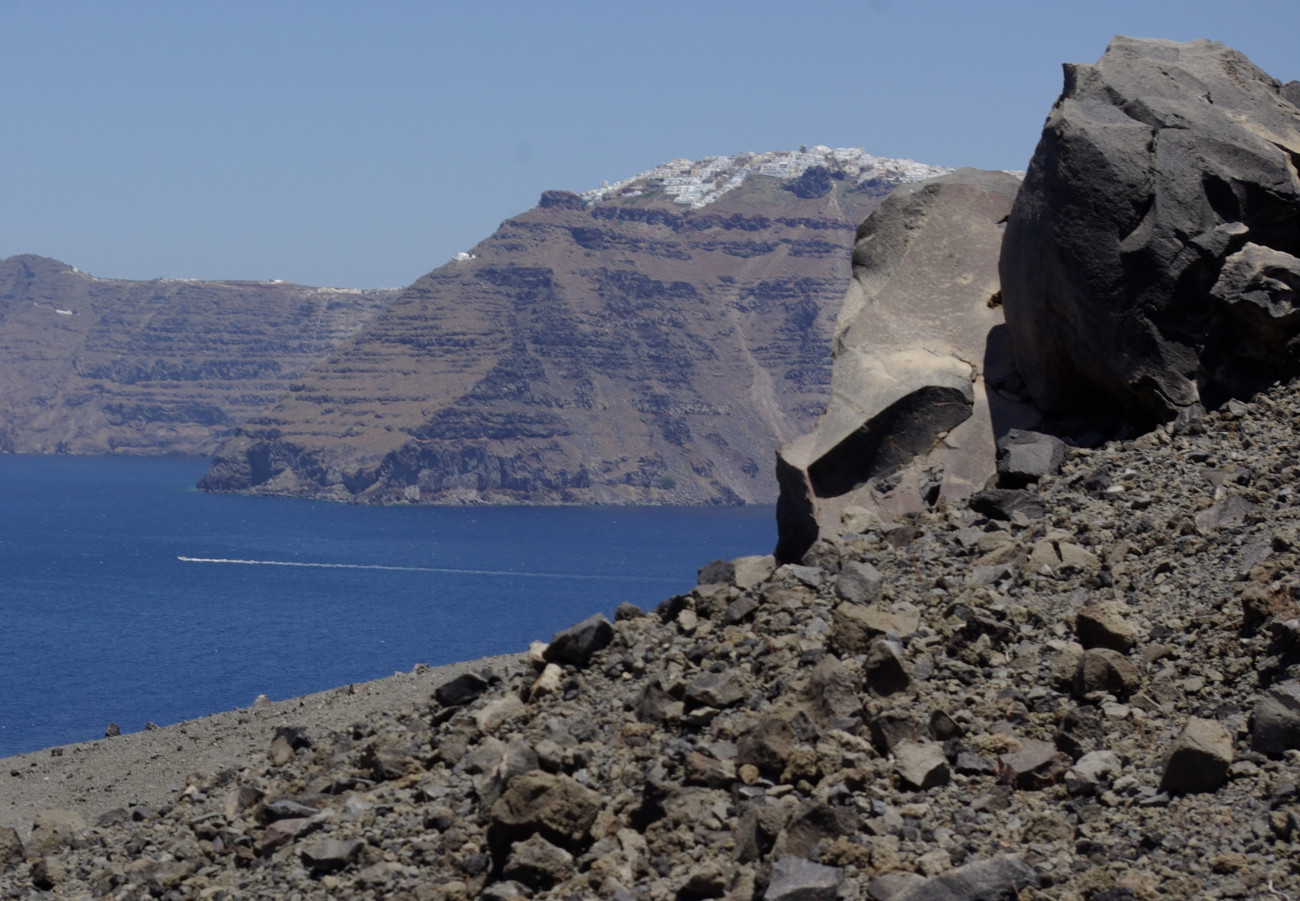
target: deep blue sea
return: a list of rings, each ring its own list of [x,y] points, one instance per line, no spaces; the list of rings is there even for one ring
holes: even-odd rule
[[[259,693],[278,699],[409,671],[418,663],[438,664],[519,650],[596,611],[611,615],[621,601],[647,608],[694,585],[697,567],[714,559],[769,552],[776,540],[772,507],[718,508],[357,507],[322,502],[202,494],[192,488],[206,468],[206,460],[0,455],[0,756],[101,737],[111,721],[127,732],[249,705]]]

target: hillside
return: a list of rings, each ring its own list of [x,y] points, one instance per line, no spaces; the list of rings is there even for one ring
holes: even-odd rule
[[[201,488],[370,502],[507,503],[771,503],[777,495],[771,460],[777,445],[811,425],[829,387],[829,337],[845,284],[854,229],[895,185],[942,171],[906,161],[883,160],[856,150],[816,149],[675,162],[584,195],[547,191],[536,208],[507,221],[489,239],[422,278],[347,344],[291,386],[289,395],[248,422],[217,454]]]
[[[282,395],[296,378],[377,313],[395,295],[394,291],[352,291],[263,282],[176,280],[133,281],[97,278],[49,258],[23,254],[0,261],[0,453],[207,454],[242,420]]]
[[[1074,901],[1296,897],[1300,819],[1296,714],[1300,652],[1294,569],[1300,541],[1293,448],[1300,439],[1300,395],[1283,386],[1180,431],[1071,454],[1060,472],[1037,485],[1034,508],[1003,520],[962,506],[821,541],[802,564],[773,568],[769,557],[704,568],[700,586],[644,617],[625,607],[591,656],[553,641],[546,671],[529,657],[493,662],[491,678],[416,672],[356,689],[369,711],[346,719],[351,690],[4,761],[15,806],[0,829],[0,895],[53,897],[276,897],[728,899],[1056,899]],[[224,761],[207,752],[209,736],[227,749]],[[74,806],[80,816],[31,809]]]

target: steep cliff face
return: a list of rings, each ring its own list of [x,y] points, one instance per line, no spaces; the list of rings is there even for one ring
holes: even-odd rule
[[[776,446],[811,426],[829,386],[829,337],[845,283],[855,225],[897,184],[934,174],[935,168],[816,147],[807,151],[675,162],[585,195],[546,191],[537,208],[510,220],[479,246],[421,279],[352,340],[292,386],[286,398],[252,420],[219,450],[201,488],[378,502],[669,503],[773,502],[777,492],[771,464]]]
[[[65,453],[209,454],[232,432],[234,426],[284,393],[290,382],[368,321],[397,293],[393,291],[343,291],[277,283],[168,280],[130,281],[94,278],[55,260],[26,254],[0,261],[0,453]]]

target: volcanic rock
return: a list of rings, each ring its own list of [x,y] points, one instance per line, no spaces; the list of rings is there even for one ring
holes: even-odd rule
[[[779,453],[778,558],[797,561],[820,534],[839,534],[844,509],[852,505],[883,513],[888,518],[966,496],[979,489],[996,470],[996,437],[1014,425],[1032,424],[1037,417],[1010,397],[990,391],[986,381],[990,372],[1000,385],[1010,361],[998,327],[1002,324],[996,263],[1004,221],[1020,182],[1008,174],[967,169],[896,190],[859,228],[854,247],[854,276],[836,322],[831,395],[816,431],[784,446]]]
[[[1209,792],[1218,789],[1226,780],[1229,767],[1234,758],[1232,738],[1224,727],[1216,721],[1192,716],[1183,731],[1175,741],[1166,760],[1161,786],[1176,793]]]
[[[207,455],[257,412],[289,391],[299,378],[397,297],[397,290],[339,290],[271,282],[164,279],[132,281],[93,277],[53,259],[24,254],[0,261],[0,453]]]
[[[293,391],[266,408],[219,449],[201,486],[207,490],[318,497],[369,503],[771,503],[778,493],[770,462],[776,446],[810,428],[831,380],[827,345],[849,267],[853,228],[895,185],[943,170],[817,146],[806,150],[675,162],[584,196],[547,191],[536,208],[505,221],[494,235],[411,285],[348,344],[292,384]],[[790,190],[813,170],[827,175],[816,190]]]
[[[1259,701],[1254,710],[1251,743],[1253,750],[1267,754],[1280,754],[1288,750],[1300,750],[1300,682],[1286,681],[1271,688]]]
[[[573,665],[581,667],[587,665],[593,655],[607,646],[613,638],[613,627],[603,614],[597,613],[570,627],[554,634],[544,653],[546,661]]]
[[[1116,411],[1129,422],[1167,421],[1198,404],[1216,405],[1227,397],[1246,395],[1298,369],[1293,345],[1300,319],[1292,304],[1300,266],[1300,110],[1283,96],[1280,84],[1237,52],[1209,40],[1188,43],[1116,37],[1096,65],[1067,64],[1064,91],[1052,110],[1007,224],[1000,265],[1008,328],[1019,371],[1038,407],[1053,411]]]

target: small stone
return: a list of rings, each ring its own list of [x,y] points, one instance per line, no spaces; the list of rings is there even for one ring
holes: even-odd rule
[[[54,853],[70,842],[81,832],[87,828],[85,820],[74,812],[58,810],[38,811],[34,816],[32,829],[26,848],[28,854],[44,855]]]
[[[700,568],[697,573],[697,584],[702,585],[728,583],[732,583],[735,575],[735,565],[732,561],[724,560],[716,560]]]
[[[491,808],[492,829],[500,836],[521,838],[538,831],[550,841],[565,847],[574,847],[584,842],[601,806],[601,796],[569,776],[535,771],[516,776]]]
[[[1126,619],[1121,605],[1112,601],[1089,601],[1076,613],[1075,630],[1079,642],[1085,649],[1096,648],[1108,648],[1125,655],[1137,642],[1138,636],[1136,630]]]
[[[503,871],[505,877],[535,889],[547,889],[569,877],[574,871],[573,857],[569,852],[549,842],[537,833],[517,843],[512,846]]]
[[[844,877],[842,868],[826,866],[798,857],[784,857],[773,864],[771,880],[763,896],[766,901],[835,901]]]
[[[563,680],[563,670],[557,663],[547,663],[534,682],[530,692],[530,698],[534,698],[559,693]]]
[[[584,667],[588,664],[592,656],[609,645],[613,638],[613,627],[603,613],[597,613],[566,629],[554,634],[544,653],[544,658],[548,662]]]
[[[997,440],[997,469],[1003,483],[1009,487],[1019,487],[1056,472],[1064,462],[1068,449],[1066,444],[1059,438],[1039,432],[1012,429]]]
[[[366,843],[357,839],[326,839],[311,844],[300,851],[301,859],[314,875],[335,872],[344,868],[350,863],[357,859]]]
[[[31,882],[36,888],[48,891],[66,881],[68,874],[67,867],[61,860],[51,857],[44,857],[34,863],[31,870]]]
[[[832,613],[832,628],[830,639],[832,649],[842,656],[853,656],[867,652],[875,639],[891,634],[904,639],[916,632],[920,623],[919,611],[899,604],[894,611],[880,605],[865,607],[848,601],[837,606]]]
[[[733,581],[736,587],[743,591],[756,587],[770,577],[776,569],[776,561],[774,555],[756,555],[737,558],[733,561],[734,569]]]
[[[1111,693],[1119,697],[1126,697],[1136,691],[1140,685],[1140,675],[1135,665],[1119,652],[1106,648],[1093,648],[1085,651],[1080,659],[1075,677],[1075,693],[1082,696],[1097,692]]]
[[[1225,783],[1234,756],[1231,736],[1221,724],[1214,720],[1190,717],[1184,730],[1174,742],[1165,763],[1161,787],[1175,793],[1214,792]]]
[[[467,672],[460,675],[437,687],[434,692],[434,697],[438,703],[446,707],[460,706],[471,702],[481,696],[489,688],[489,679],[484,675],[473,672]]]
[[[296,836],[306,828],[310,822],[310,818],[291,818],[277,820],[268,825],[262,835],[261,852],[264,857],[269,855],[279,848],[293,840]]]
[[[947,759],[940,745],[928,742],[917,742],[906,738],[896,744],[893,749],[895,772],[904,786],[918,790],[924,790],[947,784],[950,779],[950,773]]]
[[[1025,741],[1020,750],[1000,755],[997,760],[998,782],[1026,790],[1039,790],[1057,782],[1070,767],[1070,759],[1049,742],[1035,741]]]
[[[922,883],[910,885],[888,899],[891,901],[979,901],[993,901],[997,899],[1013,899],[1024,896],[1020,894],[1024,889],[1037,886],[1039,881],[1035,871],[1016,856],[1008,854],[993,859],[976,861],[931,878]]]
[[[863,665],[865,680],[868,689],[882,696],[888,696],[908,689],[912,682],[909,670],[903,659],[903,651],[901,645],[896,641],[881,639],[872,643]]]
[[[303,804],[291,799],[279,799],[264,805],[259,812],[259,818],[264,822],[270,823],[278,820],[296,818],[306,818],[314,816],[320,812],[319,808]]]
[[[882,596],[883,584],[883,576],[874,566],[864,561],[851,560],[845,564],[835,581],[835,594],[843,600],[865,606],[878,602]]]
[[[1254,712],[1251,744],[1254,751],[1266,754],[1281,754],[1287,750],[1300,749],[1300,682],[1286,681],[1273,686],[1258,702]]]
[[[1068,792],[1072,795],[1092,794],[1104,779],[1112,779],[1120,773],[1120,762],[1118,756],[1111,750],[1097,750],[1086,753],[1065,773],[1064,781]]]
[[[691,703],[721,709],[735,704],[746,697],[747,689],[744,682],[735,670],[725,670],[721,672],[707,672],[695,678],[686,689],[685,700]]]
[[[493,733],[504,723],[527,712],[526,705],[514,694],[507,694],[488,703],[474,713],[474,721],[481,731],[487,734]]]

